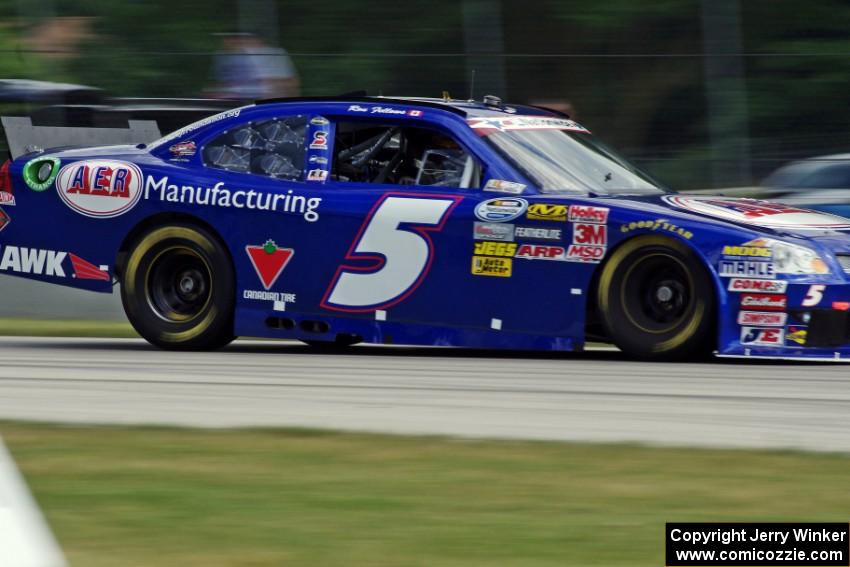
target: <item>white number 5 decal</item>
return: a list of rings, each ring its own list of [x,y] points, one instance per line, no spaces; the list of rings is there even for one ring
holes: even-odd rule
[[[371,260],[375,263],[371,267],[340,266],[323,299],[322,306],[329,309],[352,312],[364,312],[387,308],[405,299],[420,285],[430,269],[433,259],[433,245],[428,232],[440,231],[449,215],[462,198],[432,195],[387,194],[376,205],[366,219],[346,257],[347,261],[358,260]]]
[[[810,286],[808,291],[802,302],[802,306],[809,307],[817,306],[821,301],[823,297],[823,293],[826,288],[826,285],[815,284]]]

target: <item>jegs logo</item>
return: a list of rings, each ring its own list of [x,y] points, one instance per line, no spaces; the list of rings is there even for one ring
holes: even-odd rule
[[[92,160],[78,162],[67,165],[60,170],[56,179],[56,188],[60,197],[68,207],[85,216],[96,218],[111,218],[119,216],[131,210],[138,202],[142,194],[143,178],[141,170],[134,164],[113,160]]]
[[[784,345],[784,329],[774,327],[770,328],[754,327],[742,327],[741,332],[740,341],[742,345],[752,345],[776,347]]]

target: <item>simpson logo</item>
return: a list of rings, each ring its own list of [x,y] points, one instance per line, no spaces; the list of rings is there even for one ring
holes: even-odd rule
[[[737,321],[739,325],[775,326],[780,327],[784,326],[787,320],[787,313],[766,312],[748,311],[740,311],[738,315]]]
[[[550,260],[563,260],[566,252],[565,248],[560,246],[524,244],[517,249],[516,258]]]
[[[514,225],[508,224],[491,223],[475,222],[473,235],[475,240],[482,240],[503,241],[512,242],[514,239]]]
[[[290,248],[279,248],[272,240],[268,240],[264,245],[252,245],[246,246],[246,251],[251,262],[260,280],[267,291],[273,286],[284,269],[288,264],[294,254],[294,250]]]
[[[138,202],[142,194],[142,172],[135,164],[112,160],[93,160],[73,163],[65,166],[59,171],[56,180],[56,188],[60,197],[68,207],[83,215],[94,218],[111,218],[119,216],[131,210]]]
[[[769,248],[754,246],[732,246],[726,245],[723,249],[722,253],[727,256],[751,257],[772,258],[772,250]]]
[[[608,216],[609,212],[609,208],[600,207],[577,205],[571,205],[569,209],[569,222],[579,222],[603,224],[607,223]]]
[[[742,327],[740,341],[742,345],[747,345],[768,346],[772,347],[783,346],[784,342],[784,329],[778,328]]]
[[[788,283],[787,281],[783,281],[756,279],[735,278],[730,280],[728,287],[728,291],[737,292],[748,292],[746,291],[756,292],[778,294],[785,293]]]
[[[472,261],[471,274],[478,275],[500,277],[511,277],[512,273],[512,259],[508,258],[504,258],[481,256],[473,256]]]
[[[0,191],[0,205],[11,206],[15,206],[15,198],[13,194],[5,191]]]
[[[328,134],[326,131],[314,131],[313,138],[309,146],[310,149],[315,149],[326,150],[328,146],[328,142],[327,138]]]
[[[519,217],[526,211],[528,204],[524,199],[516,198],[494,198],[483,202],[478,205],[475,210],[476,217],[483,221],[496,222],[505,222],[513,220]]]
[[[536,228],[518,226],[515,230],[515,234],[517,238],[526,238],[540,240],[562,240],[562,229]]]
[[[607,225],[603,224],[590,224],[578,223],[573,225],[573,244],[586,244],[603,246],[607,246]]]
[[[495,242],[483,241],[474,243],[474,254],[477,255],[512,257],[515,255],[517,248],[517,244],[510,242]]]
[[[771,279],[775,278],[774,266],[772,262],[757,261],[727,260],[721,260],[719,264],[719,276],[726,277],[739,276],[766,279]]]
[[[598,263],[605,254],[606,248],[600,246],[580,245],[572,244],[568,250],[565,259],[568,261],[579,262]]]
[[[740,300],[740,305],[741,309],[763,310],[770,311],[784,311],[787,307],[787,296],[783,295],[761,294],[746,293],[741,295]]]
[[[529,205],[528,209],[527,218],[534,220],[563,221],[566,221],[568,209],[566,205],[539,203]]]

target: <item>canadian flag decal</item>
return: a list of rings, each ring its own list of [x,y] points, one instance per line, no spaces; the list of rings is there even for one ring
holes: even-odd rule
[[[246,246],[246,251],[255,270],[265,289],[270,290],[294,254],[294,250],[290,248],[279,248],[272,240],[268,240],[263,246],[253,245]]]
[[[78,279],[98,280],[109,281],[110,277],[108,271],[103,271],[98,267],[70,252],[69,254],[74,272],[74,276]]]

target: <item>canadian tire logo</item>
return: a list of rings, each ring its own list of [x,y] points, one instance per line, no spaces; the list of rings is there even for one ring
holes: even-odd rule
[[[246,251],[253,266],[266,291],[270,290],[284,269],[288,264],[294,254],[294,250],[290,248],[279,248],[272,240],[268,240],[264,245],[250,245],[246,246]]]
[[[119,216],[131,210],[138,202],[142,193],[143,179],[141,170],[135,164],[114,160],[87,160],[77,162],[64,166],[57,175],[55,184],[58,194],[68,207],[83,215],[95,218],[111,218]]]

